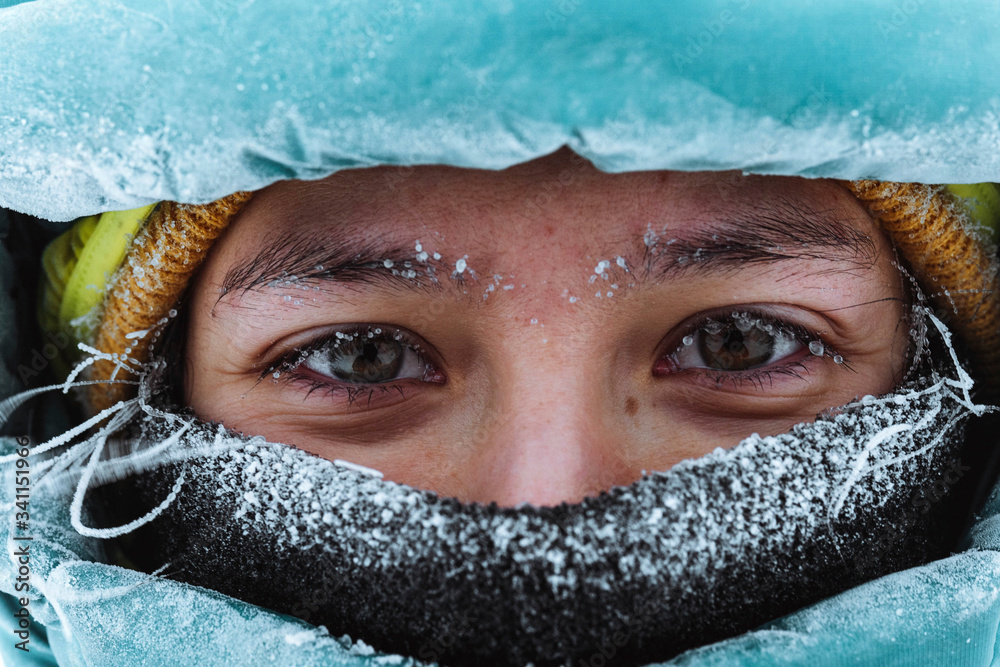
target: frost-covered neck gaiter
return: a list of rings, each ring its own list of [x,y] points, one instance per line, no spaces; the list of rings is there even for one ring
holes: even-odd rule
[[[777,437],[750,436],[729,450],[720,450],[572,505],[509,508],[460,503],[257,437],[243,437],[156,404],[155,382],[143,388],[127,428],[114,436],[98,434],[93,454],[73,481],[105,505],[104,521],[133,522],[121,529],[84,527],[75,511],[77,528],[100,537],[119,537],[119,546],[132,561],[152,570],[166,565],[172,577],[307,620],[385,651],[449,665],[639,664],[668,658],[686,649],[737,634],[859,583],[939,556],[940,499],[955,481],[965,418],[983,409],[970,400],[971,380],[959,365],[942,324],[920,308],[936,354],[924,354],[902,386],[885,397],[865,397]]]

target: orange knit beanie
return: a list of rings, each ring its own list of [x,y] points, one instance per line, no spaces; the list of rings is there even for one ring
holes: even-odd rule
[[[250,193],[239,192],[206,205],[187,205],[161,201],[129,246],[125,261],[108,286],[102,313],[92,346],[113,357],[95,362],[88,376],[89,380],[137,380],[130,367],[115,362],[114,355],[131,358],[133,366],[148,359],[151,347],[159,333],[155,329],[164,322],[214,242],[236,216],[250,198]],[[135,394],[134,384],[103,382],[90,385],[88,399],[91,410],[95,413]],[[137,336],[134,332],[153,331],[152,335]]]
[[[997,252],[991,238],[994,230],[977,226],[968,214],[968,207],[960,203],[942,186],[865,180],[844,183],[865,206],[886,232],[943,318],[964,343],[973,357],[976,375],[991,395],[1000,387],[1000,293],[998,289]]]

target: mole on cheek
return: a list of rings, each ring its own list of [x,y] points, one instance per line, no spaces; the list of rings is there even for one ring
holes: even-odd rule
[[[628,416],[633,417],[638,413],[639,404],[636,398],[631,396],[626,399],[625,406],[625,411]]]

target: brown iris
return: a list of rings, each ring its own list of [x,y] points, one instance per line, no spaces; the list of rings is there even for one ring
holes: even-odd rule
[[[403,346],[396,340],[381,338],[348,340],[329,352],[331,370],[338,379],[354,383],[373,383],[390,381],[396,378],[403,360]]]
[[[728,326],[714,333],[704,332],[699,337],[699,350],[708,367],[721,370],[746,370],[765,364],[773,354],[775,341],[774,336],[756,326],[752,326],[743,331],[736,327]]]

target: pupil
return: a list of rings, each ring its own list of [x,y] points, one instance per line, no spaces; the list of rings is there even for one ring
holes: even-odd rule
[[[732,331],[724,345],[726,349],[730,354],[738,356],[745,355],[747,352],[742,333],[738,331]]]
[[[394,340],[374,338],[363,341],[352,341],[330,352],[331,369],[337,378],[351,383],[375,383],[391,381],[397,377],[403,358],[402,344]]]
[[[701,332],[699,346],[702,356],[710,368],[721,370],[747,370],[762,365],[767,362],[774,350],[774,336],[754,325],[743,333],[734,327],[730,327],[716,333]]]

